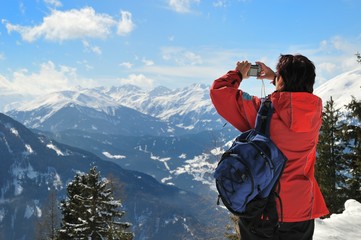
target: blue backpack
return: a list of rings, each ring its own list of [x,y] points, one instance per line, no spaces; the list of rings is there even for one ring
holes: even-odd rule
[[[257,116],[255,128],[242,133],[237,137],[230,148],[222,155],[214,174],[217,189],[219,194],[218,199],[218,205],[220,198],[228,210],[237,216],[248,219],[256,218],[261,219],[265,214],[266,207],[269,207],[269,199],[274,193],[287,160],[287,159],[269,137],[271,116],[274,110],[272,104],[268,97],[262,100]],[[276,215],[277,213],[274,200],[272,206]],[[278,214],[275,218],[278,224]]]

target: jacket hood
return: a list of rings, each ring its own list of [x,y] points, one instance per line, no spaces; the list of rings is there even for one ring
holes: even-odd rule
[[[278,115],[283,123],[291,130],[295,132],[306,132],[313,131],[316,129],[318,129],[322,121],[322,99],[310,93],[304,92],[274,92],[271,96],[271,100],[273,104],[275,111]]]

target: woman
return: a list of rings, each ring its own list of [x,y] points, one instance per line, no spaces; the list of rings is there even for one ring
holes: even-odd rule
[[[307,240],[312,238],[314,230],[314,219],[325,215],[329,213],[318,185],[314,176],[314,167],[316,159],[316,149],[320,127],[322,122],[322,99],[312,94],[315,80],[315,66],[309,59],[301,55],[281,55],[276,69],[276,73],[262,62],[257,62],[261,67],[261,74],[256,78],[272,80],[276,87],[276,91],[269,95],[275,109],[271,121],[270,137],[288,159],[286,166],[280,180],[280,197],[282,204],[282,211],[278,208],[281,223],[278,229],[271,238],[264,238],[249,230],[246,219],[240,219],[239,224],[242,240],[273,239]],[[214,81],[210,91],[212,101],[218,113],[236,128],[243,132],[254,127],[257,112],[260,106],[260,98],[250,95],[239,89],[240,83],[247,78],[251,64],[247,61],[237,62],[236,68]]]

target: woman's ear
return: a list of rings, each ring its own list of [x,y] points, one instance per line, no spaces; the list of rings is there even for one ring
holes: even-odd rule
[[[284,88],[284,82],[282,76],[278,76],[278,78],[276,80],[276,90],[278,91],[282,91]]]

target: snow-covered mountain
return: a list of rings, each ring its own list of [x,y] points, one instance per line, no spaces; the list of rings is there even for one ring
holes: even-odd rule
[[[216,149],[223,148],[225,142],[235,137],[236,133],[229,125],[225,128],[220,117],[212,106],[209,96],[209,86],[195,84],[186,88],[173,90],[162,87],[146,92],[135,86],[129,85],[107,88],[80,89],[76,91],[63,91],[50,94],[41,97],[9,112],[7,114],[30,128],[38,130],[49,137],[63,143],[78,147],[91,152],[106,160],[114,162],[125,168],[140,171],[155,177],[158,181],[198,193],[209,193],[209,188],[214,182],[212,173],[218,158],[214,152],[218,153]]]
[[[40,97],[8,112],[8,115],[23,123],[28,127],[48,131],[60,131],[68,129],[76,129],[88,131],[138,136],[143,135],[152,135],[156,136],[167,135],[176,135],[188,133],[194,133],[221,127],[221,119],[216,113],[209,98],[209,86],[196,84],[186,88],[171,90],[163,87],[159,87],[148,92],[142,90],[136,86],[124,85],[119,87],[105,88],[81,89],[77,91],[65,91],[57,92]]]
[[[361,67],[352,71],[346,72],[331,79],[324,83],[316,89],[315,89],[314,93],[318,96],[322,98],[325,105],[325,101],[329,101],[331,96],[334,102],[336,108],[342,108],[351,101],[352,97],[350,96],[354,96],[357,100],[361,100]]]
[[[210,101],[209,94],[209,86],[200,84],[194,84],[190,86],[182,89],[170,90],[164,87],[158,87],[149,92],[145,92],[128,85],[126,86],[111,89],[106,93],[113,97],[119,104],[135,109],[141,112],[161,119],[165,121],[169,121],[179,127],[187,129],[194,129],[208,130],[215,126],[210,123],[217,119],[215,111]]]
[[[173,127],[167,122],[143,113],[131,108],[119,104],[103,92],[103,89],[82,89],[78,91],[63,91],[45,95],[38,98],[18,108],[6,113],[27,126],[27,127],[46,131],[56,132],[70,129],[113,134],[134,135],[138,136],[149,135],[169,135],[179,131],[177,127]]]
[[[80,89],[76,91],[69,91],[57,92],[40,98],[7,113],[30,128],[43,131],[48,136],[58,141],[87,150],[106,160],[112,161],[125,168],[144,172],[154,177],[159,181],[195,192],[206,192],[213,183],[212,172],[220,154],[226,147],[227,142],[233,140],[237,133],[230,124],[222,128],[224,122],[214,109],[209,97],[209,86],[195,84],[185,88],[173,90],[164,87],[160,87],[148,92],[132,85],[126,85],[109,88]],[[315,90],[315,94],[327,101],[332,93],[336,103],[340,105],[346,104],[351,99],[350,94],[361,99],[361,91],[357,91],[361,76],[361,70],[357,69],[335,77]]]
[[[125,85],[109,88],[101,87],[89,89],[80,89],[72,91],[62,91],[49,94],[28,102],[7,112],[7,114],[24,123],[27,127],[50,131],[59,131],[70,129],[137,136],[141,135],[170,136],[196,133],[207,130],[220,129],[224,120],[218,115],[213,107],[209,97],[209,85],[194,84],[187,87],[173,90],[163,87],[158,87],[150,91],[145,91],[133,85]],[[326,82],[315,89],[314,93],[322,98],[324,102],[328,101],[331,95],[337,107],[342,107],[351,101],[351,95],[361,100],[361,67],[352,71],[344,73]]]

